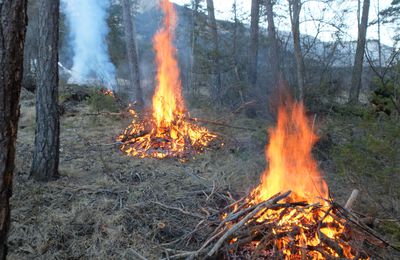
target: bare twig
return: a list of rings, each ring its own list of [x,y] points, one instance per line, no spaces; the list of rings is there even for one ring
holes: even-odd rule
[[[217,242],[212,249],[208,252],[207,256],[213,256],[225,241],[228,238],[233,234],[241,227],[250,219],[256,215],[256,214],[262,210],[271,206],[281,200],[289,196],[291,192],[292,191],[289,191],[277,197],[264,202],[260,204],[250,213],[239,222],[236,224],[223,235]]]
[[[202,219],[206,218],[204,216],[194,213],[189,212],[181,208],[170,206],[164,204],[156,201],[152,201],[151,203],[153,203],[168,209],[175,210],[180,212],[186,215],[187,215],[198,218]]]

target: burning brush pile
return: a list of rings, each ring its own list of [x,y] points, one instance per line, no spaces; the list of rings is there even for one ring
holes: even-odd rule
[[[141,119],[134,110],[129,110],[134,118],[132,122],[124,132],[118,137],[118,141],[122,142],[121,150],[131,156],[161,158],[172,157],[185,158],[191,154],[202,152],[217,136],[209,131],[204,127],[195,125],[188,115],[182,94],[178,63],[176,59],[176,50],[173,44],[174,34],[177,18],[173,5],[167,0],[161,0],[161,7],[165,14],[164,21],[164,27],[158,31],[154,38],[154,46],[156,54],[157,74],[157,78],[158,84],[153,97],[152,114]]]
[[[279,108],[277,126],[269,131],[270,140],[266,150],[266,156],[270,166],[263,174],[259,185],[248,196],[225,208],[216,228],[198,251],[186,254],[192,256],[216,256],[223,259],[369,259],[371,252],[366,251],[366,244],[377,246],[387,245],[379,239],[369,228],[361,223],[356,216],[330,199],[327,185],[318,170],[317,163],[312,156],[311,150],[317,139],[311,124],[306,117],[303,105],[294,101]]]

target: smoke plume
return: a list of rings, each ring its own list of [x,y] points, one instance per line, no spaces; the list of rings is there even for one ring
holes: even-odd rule
[[[69,35],[70,43],[74,53],[73,60],[72,74],[70,80],[71,83],[81,84],[99,82],[107,85],[111,89],[115,84],[115,67],[111,62],[108,54],[108,50],[106,42],[106,37],[108,33],[107,16],[107,10],[110,4],[110,0],[62,0],[63,10],[66,16],[70,34]]]

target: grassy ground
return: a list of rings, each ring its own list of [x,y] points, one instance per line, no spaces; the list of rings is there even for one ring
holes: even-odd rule
[[[241,115],[229,116],[227,121],[231,124],[255,128],[256,132],[212,126],[208,127],[223,137],[226,144],[224,148],[210,151],[184,163],[174,159],[159,160],[130,158],[124,155],[114,143],[116,137],[129,123],[130,119],[117,116],[82,116],[89,110],[84,101],[72,107],[77,113],[72,117],[63,116],[61,124],[61,146],[60,179],[50,183],[36,183],[29,179],[29,175],[34,137],[34,100],[31,94],[24,92],[23,97],[20,126],[17,143],[17,153],[16,170],[12,202],[12,225],[9,242],[10,248],[9,259],[137,259],[139,254],[149,259],[158,259],[168,254],[167,248],[176,251],[195,249],[207,234],[206,229],[195,236],[191,234],[202,217],[216,213],[218,209],[231,202],[228,193],[237,198],[247,193],[257,182],[261,173],[265,167],[264,150],[267,123],[261,119],[249,119]],[[327,169],[326,178],[335,198],[342,204],[354,185],[345,176],[333,174],[331,161],[324,157],[324,147],[318,153],[322,168]],[[212,111],[204,111],[193,110],[192,115],[211,119],[228,118],[223,112],[216,114]]]

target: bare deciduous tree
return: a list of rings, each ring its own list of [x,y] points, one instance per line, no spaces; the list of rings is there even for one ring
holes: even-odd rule
[[[59,10],[60,4],[59,0],[42,0],[40,4],[39,31],[39,41],[38,72],[36,95],[36,120],[35,143],[31,173],[31,177],[39,181],[49,181],[58,177],[59,155],[60,141],[59,137],[60,133],[60,124],[58,98],[58,92],[59,76],[58,69],[59,17]]]
[[[258,60],[259,38],[259,25],[260,11],[260,7],[259,0],[252,0],[251,5],[251,14],[250,37],[249,60],[249,70],[248,74],[249,76],[249,80],[253,87],[257,85]]]
[[[283,75],[281,69],[280,50],[276,32],[274,19],[273,4],[272,0],[266,0],[265,2],[267,18],[268,26],[268,31],[269,53],[269,62],[272,69],[272,74],[274,78],[273,81],[273,86],[277,88],[278,80],[283,77]]]
[[[6,259],[7,251],[7,236],[10,225],[10,207],[9,200],[12,194],[12,184],[14,167],[15,151],[15,144],[17,135],[19,112],[19,102],[22,78],[23,76],[23,63],[24,43],[26,31],[26,25],[27,21],[26,16],[27,1],[23,0],[2,0],[0,3],[0,259]]]
[[[213,53],[214,59],[213,74],[214,74],[216,78],[216,82],[214,88],[215,100],[217,104],[220,104],[222,101],[221,93],[222,89],[221,73],[219,51],[220,53],[219,40],[218,33],[217,24],[215,16],[214,4],[213,0],[207,0],[207,11],[211,29],[212,39],[214,47]]]
[[[132,15],[132,9],[131,0],[122,0],[123,14],[124,27],[125,33],[125,40],[127,52],[129,69],[129,77],[131,84],[135,89],[136,101],[138,106],[142,108],[144,104],[140,77],[139,62],[137,46],[136,39],[136,35],[135,24]]]
[[[354,64],[353,68],[352,77],[349,96],[349,103],[358,103],[359,97],[361,86],[361,81],[363,66],[365,50],[366,41],[366,37],[368,22],[369,9],[370,5],[370,0],[364,0],[363,2],[361,22],[358,25],[358,38],[356,51]]]
[[[297,87],[297,96],[299,99],[303,99],[304,93],[304,66],[300,40],[300,16],[302,5],[301,0],[288,0],[289,4],[289,9],[291,25],[292,37],[293,37],[294,49],[296,61]]]

